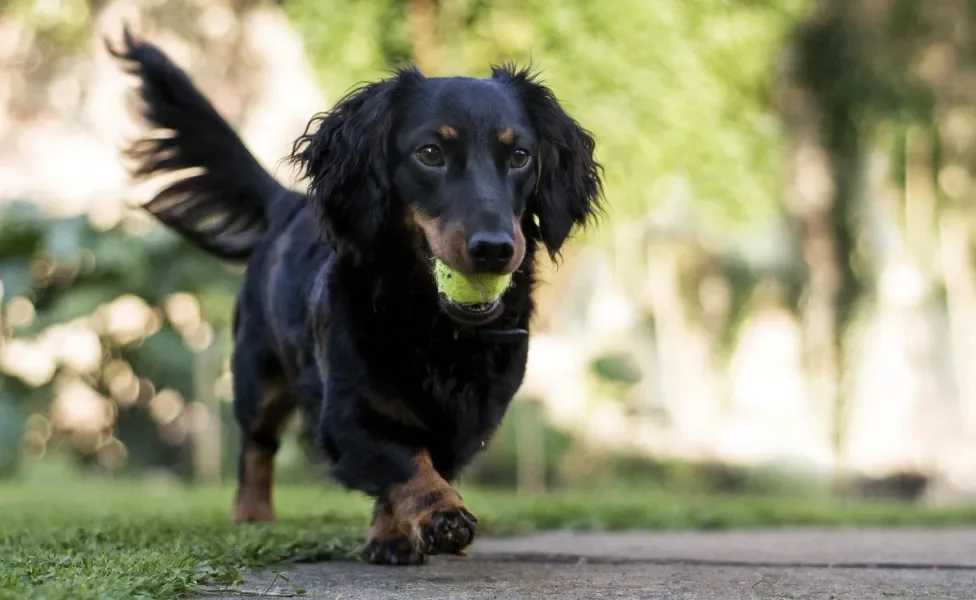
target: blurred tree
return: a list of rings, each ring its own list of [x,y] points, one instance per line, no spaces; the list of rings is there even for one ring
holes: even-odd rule
[[[972,169],[976,153],[976,112],[969,101],[976,90],[976,41],[970,26],[976,16],[976,1],[956,0],[935,3],[922,0],[818,0],[795,36],[780,103],[791,134],[791,169],[786,197],[788,209],[796,221],[807,268],[807,281],[803,309],[813,397],[829,402],[835,450],[843,452],[846,404],[844,394],[845,337],[861,295],[877,282],[883,268],[893,263],[907,266],[918,278],[918,292],[897,291],[914,297],[905,308],[904,335],[911,339],[910,322],[928,332],[909,353],[915,370],[910,375],[924,405],[941,396],[931,366],[939,361],[932,312],[948,308],[963,416],[970,431],[976,431],[976,379],[965,365],[976,348],[976,278],[973,273]],[[900,200],[896,217],[901,225],[894,255],[883,247],[865,245],[864,212],[868,204],[880,204],[879,190],[867,185],[867,155],[889,143],[892,171]],[[937,297],[939,284],[945,287],[947,306]]]
[[[188,476],[190,466],[181,446],[192,426],[192,413],[183,412],[184,403],[194,398],[193,353],[210,345],[215,335],[227,329],[238,275],[217,261],[209,259],[161,228],[146,227],[145,220],[127,221],[106,232],[92,227],[85,218],[48,219],[33,204],[14,202],[0,209],[0,272],[3,325],[0,336],[0,410],[38,414],[40,419],[12,449],[7,428],[0,432],[0,465],[8,462],[11,451],[23,449],[32,457],[61,450],[114,471],[122,466],[119,447],[129,455],[129,468],[166,467]]]
[[[894,101],[886,105],[888,119],[901,125],[897,143],[898,172],[904,191],[902,213],[904,244],[912,265],[919,273],[924,284],[923,303],[947,309],[958,396],[959,427],[965,440],[976,436],[976,375],[968,365],[976,350],[976,275],[973,268],[976,228],[976,188],[973,184],[973,172],[976,165],[976,110],[971,99],[976,95],[976,34],[971,26],[976,20],[976,3],[972,0],[947,0],[936,3],[920,0],[890,0],[874,7],[864,2],[858,16],[871,46],[872,58],[895,90]],[[938,346],[931,341],[919,354],[930,363],[940,359]],[[958,452],[947,452],[947,463],[957,462]],[[930,388],[926,403],[935,395]],[[961,452],[972,453],[972,444]]]
[[[861,185],[865,131],[864,106],[872,92],[871,71],[864,66],[856,32],[844,13],[847,3],[843,0],[820,0],[795,35],[781,102],[783,114],[790,133],[790,172],[785,204],[797,227],[799,243],[806,268],[806,279],[801,305],[811,397],[815,403],[822,403],[829,420],[834,449],[839,448],[843,425],[844,395],[841,385],[845,362],[843,347],[844,335],[862,286],[852,267]]]
[[[105,198],[99,188],[91,221],[84,216],[52,219],[40,206],[71,214],[57,197],[27,203],[0,197],[0,413],[6,424],[0,430],[0,472],[12,467],[20,453],[31,458],[62,451],[80,462],[115,471],[123,465],[134,470],[159,467],[190,477],[191,466],[189,448],[203,418],[194,403],[198,385],[204,391],[218,382],[194,376],[200,352],[227,331],[238,275],[135,214],[123,214],[116,197]],[[126,17],[139,33],[166,44],[232,123],[240,123],[263,80],[261,69],[256,68],[247,17],[270,3],[264,1],[135,3],[76,0],[49,3],[14,0],[0,4],[0,19],[6,38],[0,82],[0,144],[16,149],[23,133],[38,123],[47,124],[46,137],[59,121],[73,134],[92,124],[89,104],[96,104],[91,47],[102,48],[92,37],[105,10],[132,8]],[[206,61],[187,61],[177,51],[194,48]],[[203,370],[226,372],[225,359]],[[77,427],[87,409],[88,427]],[[84,141],[101,142],[95,134]],[[186,45],[173,44],[172,34]]]
[[[776,214],[779,167],[777,148],[780,137],[771,103],[772,69],[777,48],[805,2],[801,0],[782,2],[733,2],[706,0],[664,2],[651,11],[639,0],[597,6],[584,0],[553,0],[478,2],[457,0],[400,2],[393,0],[286,0],[283,7],[303,35],[328,95],[333,99],[358,81],[381,76],[390,65],[414,60],[431,75],[454,73],[485,75],[490,64],[531,58],[574,115],[598,135],[600,156],[606,164],[615,225],[628,216],[645,217],[648,210],[664,200],[675,177],[690,187],[694,201],[708,207],[707,220],[712,226],[734,224]]]

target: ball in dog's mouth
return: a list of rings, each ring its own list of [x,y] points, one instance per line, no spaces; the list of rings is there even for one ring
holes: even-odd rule
[[[512,282],[512,274],[495,274],[487,273],[465,274],[452,268],[437,258],[432,258],[432,272],[437,285],[441,309],[452,319],[462,324],[472,326],[484,325],[498,318],[504,310],[502,296]]]

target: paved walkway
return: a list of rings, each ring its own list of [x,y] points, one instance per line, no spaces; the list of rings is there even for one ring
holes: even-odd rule
[[[425,568],[388,568],[355,563],[329,563],[297,566],[286,570],[291,586],[271,573],[255,573],[242,587],[250,596],[269,589],[274,594],[288,594],[297,586],[308,590],[307,598],[332,600],[495,599],[562,599],[737,600],[894,600],[907,599],[976,600],[976,529],[932,530],[786,530],[763,532],[578,534],[554,533],[519,538],[478,540],[469,559],[434,557]],[[208,595],[209,599],[228,600],[246,597],[240,594]]]

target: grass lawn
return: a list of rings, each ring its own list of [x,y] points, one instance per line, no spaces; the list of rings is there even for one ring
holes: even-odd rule
[[[0,484],[0,599],[105,600],[141,598],[177,599],[195,593],[203,583],[235,585],[243,569],[297,561],[318,561],[354,558],[369,516],[369,504],[364,498],[329,487],[282,486],[277,493],[278,523],[268,526],[232,526],[229,522],[231,488],[193,488],[117,482],[91,482],[64,484]],[[506,493],[467,489],[461,492],[481,523],[481,533],[505,534],[557,528],[592,529],[705,529],[789,525],[931,525],[976,524],[976,509],[926,510],[886,504],[826,504],[815,500],[736,498],[691,498],[644,490],[562,493],[540,498],[520,498]]]

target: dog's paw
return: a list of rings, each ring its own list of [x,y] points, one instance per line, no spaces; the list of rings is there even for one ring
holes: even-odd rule
[[[425,554],[431,555],[442,554],[452,554],[463,555],[464,551],[473,541],[475,536],[477,520],[469,511],[462,507],[433,511],[419,522],[416,534],[419,539],[418,547]]]
[[[371,564],[398,566],[421,565],[425,564],[427,559],[426,555],[416,549],[407,537],[400,537],[396,538],[368,540],[363,551],[363,559]]]

